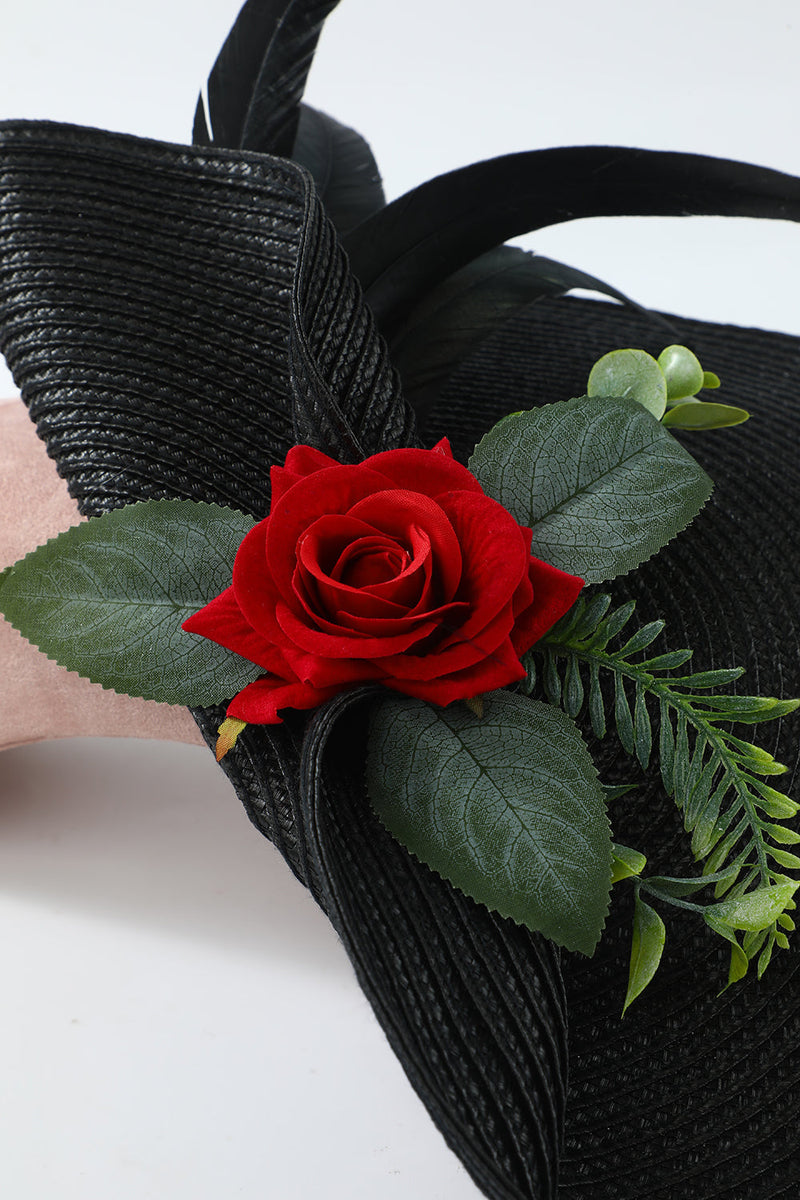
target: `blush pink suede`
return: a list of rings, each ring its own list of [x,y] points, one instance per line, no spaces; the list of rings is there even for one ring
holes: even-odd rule
[[[128,736],[202,744],[201,736],[188,710],[118,695],[59,667],[30,645],[9,623],[0,617],[0,662],[2,669],[0,688],[0,749],[35,741],[78,736]],[[0,532],[0,569],[11,564],[40,544],[81,520],[76,506],[48,456],[20,399],[0,400],[0,509],[4,516]]]

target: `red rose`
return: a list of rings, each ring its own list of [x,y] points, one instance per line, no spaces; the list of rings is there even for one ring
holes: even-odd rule
[[[232,586],[184,623],[183,629],[203,635],[263,667],[267,674],[241,691],[229,705],[228,716],[255,723],[278,723],[278,709],[310,709],[349,687],[369,681],[443,705],[499,688],[523,677],[520,657],[571,607],[584,582],[530,556],[531,533],[485,493],[473,475],[453,459],[448,442],[442,441],[432,450],[398,449],[373,456],[356,465],[341,465],[307,445],[290,449],[285,466],[272,468],[272,512],[246,535],[235,558]]]

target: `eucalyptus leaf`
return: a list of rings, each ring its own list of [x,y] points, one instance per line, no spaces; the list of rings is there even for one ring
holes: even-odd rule
[[[665,926],[657,912],[637,895],[635,903],[628,986],[623,1009],[623,1015],[630,1005],[648,985],[657,971],[662,955],[665,942]]]
[[[666,427],[693,430],[717,429],[734,426],[749,419],[749,412],[739,407],[704,401],[689,401],[676,404],[665,413],[662,422]]]
[[[598,942],[607,913],[610,887],[611,845],[605,800],[591,757],[573,722],[550,705],[502,691],[486,697],[482,719],[460,703],[442,709],[408,697],[390,697],[373,714],[365,775],[373,806],[388,829],[413,854],[476,901],[564,946],[590,955]]]
[[[700,362],[691,350],[681,345],[670,345],[664,349],[658,357],[658,364],[666,378],[668,402],[673,402],[693,396],[704,387],[704,373]]]
[[[240,542],[255,522],[250,516],[216,505],[187,501],[151,500],[118,509],[73,527],[29,554],[0,575],[0,610],[25,637],[62,666],[117,692],[173,704],[204,707],[229,698],[263,673],[263,669],[201,637],[183,631],[180,623],[230,585],[233,561]]]
[[[711,494],[712,482],[692,457],[653,416],[633,400],[582,398],[506,416],[479,442],[469,466],[487,492],[533,532],[532,553],[551,564],[594,583],[626,573],[656,553],[695,517]]]
[[[667,381],[657,361],[646,351],[635,349],[619,349],[608,353],[596,362],[590,373],[587,385],[587,394],[591,397],[614,397],[634,400],[659,419],[664,415],[667,401]]]

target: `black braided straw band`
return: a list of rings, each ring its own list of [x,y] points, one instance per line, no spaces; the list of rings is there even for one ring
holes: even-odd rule
[[[366,454],[410,442],[414,428],[371,320],[303,172],[287,162],[241,153],[197,151],[70,127],[16,123],[0,127],[0,323],[2,346],[35,421],[82,511],[90,514],[152,496],[188,497],[229,504],[261,516],[268,511],[269,469],[294,442],[293,416],[313,434],[315,421],[337,451],[339,408]],[[248,729],[223,764],[255,825],[271,838],[332,919],[391,1044],[447,1141],[491,1200],[555,1195],[566,1084],[565,1007],[557,953],[551,945],[456,894],[391,840],[373,817],[357,770],[362,722],[345,712],[323,771],[320,763],[330,724],[344,702],[314,719],[307,755],[308,787],[299,788],[302,720],[272,729]],[[206,737],[213,738],[220,713],[196,714]]]

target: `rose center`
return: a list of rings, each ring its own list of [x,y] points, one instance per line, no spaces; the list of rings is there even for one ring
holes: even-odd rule
[[[361,539],[344,550],[336,565],[334,576],[341,584],[357,589],[361,589],[386,582],[397,577],[407,568],[411,561],[409,554],[402,546],[395,542],[381,544],[380,539]]]

